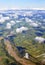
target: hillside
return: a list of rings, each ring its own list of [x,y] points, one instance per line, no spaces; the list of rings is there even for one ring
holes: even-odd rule
[[[1,12],[0,10],[0,64],[3,65],[7,65],[4,63],[8,63],[9,65],[14,63],[15,64],[16,63],[18,65],[20,64],[25,65],[29,65],[27,64],[31,65],[29,64],[34,65],[32,64],[36,65],[35,64],[39,65],[43,64],[41,65],[45,65],[45,10],[5,10],[7,11],[3,11]]]
[[[0,65],[14,65],[12,64],[17,65],[23,65],[21,64],[14,59],[11,55],[10,56],[7,49],[6,51],[6,47],[4,43],[4,41],[1,37],[0,42]]]
[[[16,64],[16,65],[20,65],[21,64],[21,65],[27,65],[27,64],[30,65],[31,64],[31,65],[35,65],[34,63],[25,59],[21,58],[17,54],[16,50],[14,50],[9,40],[5,40],[5,43],[3,39],[0,40],[2,42],[0,43],[0,61],[1,63],[0,63],[1,65],[8,65],[9,64],[10,65],[12,63],[13,64],[14,61],[14,65]],[[15,59],[17,60],[15,61]],[[18,62],[20,62],[18,63]],[[19,64],[19,63],[21,63]]]

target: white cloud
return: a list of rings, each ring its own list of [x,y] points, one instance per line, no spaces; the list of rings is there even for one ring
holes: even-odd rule
[[[41,26],[42,29],[45,29],[45,26]]]
[[[32,20],[26,17],[25,20],[25,21],[29,23],[34,21],[32,21]]]
[[[11,20],[13,21],[10,21],[11,26],[12,25],[16,24],[15,21]]]
[[[42,23],[40,22],[36,22],[40,25],[42,25]]]
[[[0,23],[4,23],[5,22],[4,18],[1,18],[0,21]]]
[[[43,19],[43,22],[45,22],[45,19]]]
[[[2,17],[6,20],[9,20],[11,18],[7,17]]]
[[[28,30],[28,28],[26,27],[22,27],[19,29],[24,30]]]
[[[35,37],[35,41],[39,42],[40,43],[45,41],[45,38],[39,37]]]
[[[24,9],[28,10],[26,9],[37,10],[45,10],[45,8],[37,8],[25,7],[21,7],[15,6],[17,7],[13,6],[15,7],[8,7],[4,6],[6,7],[0,7],[0,10],[8,10],[12,9],[13,10],[19,10]]]
[[[0,23],[4,23],[6,21],[4,20],[9,20],[9,17],[6,17],[0,16],[1,18],[0,19]]]
[[[30,9],[37,10],[45,10],[45,8],[32,8]]]
[[[31,11],[29,11],[24,13],[26,14],[24,15],[29,16],[33,16],[33,12]]]
[[[16,31],[16,33],[21,33],[23,31],[19,29],[21,28],[17,28]]]
[[[38,17],[41,17],[41,15],[39,14],[35,15]]]
[[[26,11],[20,14],[24,15],[22,16],[33,16],[33,12],[31,11]]]
[[[15,22],[18,23],[23,22],[18,20]]]
[[[34,27],[38,27],[38,24],[33,22],[29,24]]]
[[[7,29],[11,29],[11,24],[9,23],[7,23],[6,27]]]
[[[18,17],[18,15],[16,11],[14,14],[9,14],[10,18],[11,17],[13,16],[16,20]]]
[[[27,23],[28,22],[31,26],[35,27],[38,27],[38,25],[37,21],[35,22],[32,20],[26,17],[25,19]]]
[[[22,33],[22,31],[25,31],[29,29],[26,27],[20,27],[22,28],[17,28],[16,31],[18,33]]]
[[[18,15],[16,14],[14,14],[14,18],[18,18]]]
[[[3,17],[1,13],[0,16],[1,19]]]

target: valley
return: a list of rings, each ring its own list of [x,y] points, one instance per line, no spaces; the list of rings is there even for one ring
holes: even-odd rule
[[[45,65],[45,10],[6,10],[1,12],[0,10],[0,65],[14,65],[12,64],[17,65]]]

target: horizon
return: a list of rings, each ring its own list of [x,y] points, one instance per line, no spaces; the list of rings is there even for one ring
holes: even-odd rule
[[[13,9],[32,9],[41,10],[45,10],[45,0],[1,0],[0,3],[0,10],[4,10]]]
[[[4,11],[2,10],[45,10],[45,8],[20,8],[22,9],[16,8],[2,8],[4,9],[0,9],[0,10]]]

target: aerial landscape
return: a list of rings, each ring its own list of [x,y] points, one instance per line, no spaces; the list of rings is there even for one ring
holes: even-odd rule
[[[45,9],[44,8],[32,8],[31,10],[30,8],[26,8],[26,7],[21,9],[21,8],[20,9],[19,8],[15,9],[15,8],[10,8],[8,9],[8,8],[5,9],[5,8],[4,9],[0,7],[0,65],[45,65]],[[31,0],[29,2],[27,1],[27,3],[26,4],[32,1]],[[15,5],[16,3],[14,3],[15,1],[13,0],[14,2],[13,2]],[[0,3],[2,5],[3,3],[2,2]],[[10,1],[9,2],[7,1],[7,3],[9,3],[10,4],[10,3],[9,3]],[[40,2],[40,1],[37,1],[37,2]],[[32,4],[30,3],[30,5]],[[43,2],[44,3],[45,1]],[[13,6],[13,5],[11,4]],[[35,1],[35,0],[34,0]],[[22,2],[23,3],[23,2]],[[5,3],[4,3],[5,4]],[[19,4],[18,4],[19,5]],[[7,5],[6,5],[7,6]],[[21,5],[22,6],[22,5]]]

